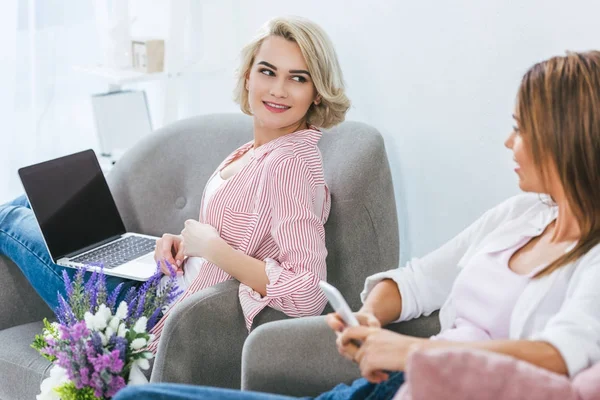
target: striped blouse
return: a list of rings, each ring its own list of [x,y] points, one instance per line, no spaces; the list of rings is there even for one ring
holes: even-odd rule
[[[256,148],[250,162],[220,186],[206,204],[206,215],[200,215],[199,220],[216,228],[224,240],[235,249],[266,263],[266,273],[269,280],[264,297],[245,284],[239,285],[239,297],[247,329],[251,329],[252,321],[261,310],[268,306],[281,311],[292,317],[319,315],[326,305],[326,299],[318,285],[319,280],[326,280],[326,256],[324,224],[328,218],[331,204],[329,190],[325,182],[321,155],[317,145],[322,133],[312,127],[307,129],[282,136]],[[203,289],[233,278],[213,263],[203,260],[199,274],[178,300],[176,304]],[[228,156],[212,175],[219,173],[225,167],[252,148],[253,141],[245,144]],[[151,331],[156,337],[149,349],[156,351],[162,329],[173,307],[171,308]],[[205,208],[203,195],[201,210]]]

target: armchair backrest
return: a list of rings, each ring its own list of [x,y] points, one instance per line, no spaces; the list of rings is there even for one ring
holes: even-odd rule
[[[378,131],[364,123],[344,122],[335,128],[325,131],[319,145],[323,158],[326,180],[331,190],[332,206],[326,229],[328,280],[340,290],[354,310],[360,306],[359,294],[368,275],[398,266],[399,253],[398,226],[392,180],[383,140]],[[108,182],[127,229],[158,236],[165,232],[178,233],[186,219],[198,217],[204,186],[215,169],[225,157],[242,144],[252,139],[252,118],[239,114],[215,114],[190,118],[166,126],[139,142],[118,161],[108,177]]]

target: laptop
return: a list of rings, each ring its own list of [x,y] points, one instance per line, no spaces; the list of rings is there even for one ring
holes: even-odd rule
[[[105,274],[134,280],[145,281],[155,273],[157,268],[154,259],[156,237],[127,232],[93,149],[81,152],[22,168],[18,172],[27,197],[38,223],[47,248],[52,259],[56,264],[67,267],[77,268],[85,266],[91,271],[98,270],[102,267]]]

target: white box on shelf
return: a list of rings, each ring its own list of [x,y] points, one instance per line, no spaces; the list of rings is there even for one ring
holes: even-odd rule
[[[132,40],[132,64],[134,69],[145,73],[162,72],[164,68],[164,40],[160,39],[142,39],[140,38]]]

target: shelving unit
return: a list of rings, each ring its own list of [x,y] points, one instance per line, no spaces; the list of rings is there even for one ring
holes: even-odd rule
[[[132,68],[116,68],[99,65],[92,65],[84,66],[77,65],[72,68],[76,71],[84,73],[101,78],[106,81],[109,86],[109,91],[117,91],[127,84],[132,84],[167,79],[173,75],[165,72],[147,73],[137,71]]]

